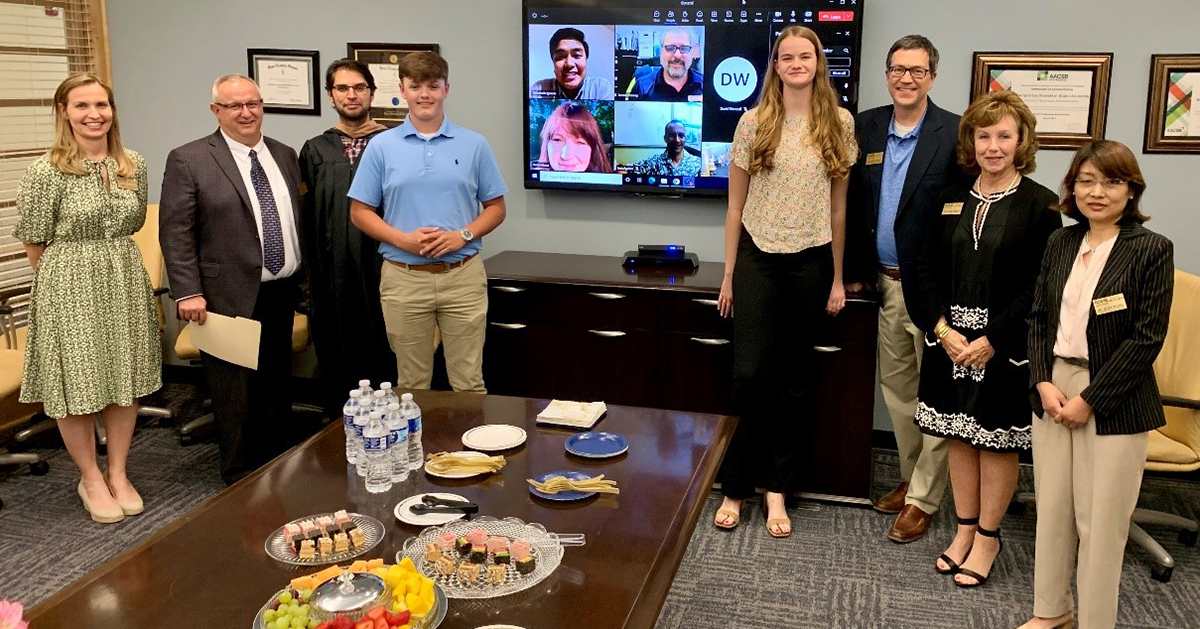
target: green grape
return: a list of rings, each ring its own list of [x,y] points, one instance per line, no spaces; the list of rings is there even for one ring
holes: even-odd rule
[[[297,605],[293,605],[289,610],[289,614],[294,618],[302,617],[307,615],[307,612]]]
[[[270,623],[275,620],[277,616],[277,612],[271,609],[267,609],[263,615],[263,619],[265,623]]]
[[[300,593],[300,601],[303,603],[308,603],[311,598],[312,590],[301,590]]]
[[[280,594],[279,599],[280,603],[285,605],[293,602],[293,598],[290,592],[286,591]]]
[[[290,629],[290,617],[285,615],[277,618],[274,623],[274,629]]]
[[[299,609],[302,611],[304,616],[308,616],[311,610],[311,605],[307,603],[300,605]]]
[[[304,629],[307,625],[307,619],[299,617],[293,617],[290,624],[291,629]]]
[[[308,621],[307,629],[314,629],[321,623],[315,618],[313,618]]]

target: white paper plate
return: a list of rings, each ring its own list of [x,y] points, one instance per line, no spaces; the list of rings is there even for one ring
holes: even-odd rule
[[[466,447],[485,452],[506,450],[517,447],[526,441],[527,435],[523,429],[517,426],[500,424],[478,426],[469,430],[462,435],[462,442]]]
[[[420,526],[438,526],[465,517],[464,513],[460,512],[452,513],[435,513],[419,515],[413,513],[408,509],[413,505],[420,503],[425,495],[431,495],[442,499],[467,501],[468,499],[460,495],[449,493],[431,493],[427,494],[423,493],[415,495],[397,504],[394,509],[394,514],[396,518],[405,523]]]
[[[479,471],[481,472],[464,472],[442,473],[436,472],[430,469],[430,462],[427,461],[424,468],[425,472],[431,476],[450,479],[456,479],[467,478],[484,474],[490,474],[495,472]],[[483,453],[472,450],[465,450],[452,453],[451,454],[461,455],[465,457],[485,457],[490,456]]]

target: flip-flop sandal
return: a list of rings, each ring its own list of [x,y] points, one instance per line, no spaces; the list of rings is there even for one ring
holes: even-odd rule
[[[716,514],[719,517],[724,516],[729,520],[729,524],[722,524],[714,520],[714,524],[717,528],[725,530],[731,530],[737,527],[740,521],[740,514],[741,513],[726,509],[719,509]]]

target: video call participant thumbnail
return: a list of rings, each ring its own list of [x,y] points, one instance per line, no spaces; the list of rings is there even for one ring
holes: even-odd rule
[[[692,66],[701,55],[700,37],[696,29],[674,28],[663,31],[659,53],[660,64],[638,67],[625,93],[635,95],[642,100],[671,101],[697,101],[703,98],[703,74]]]
[[[663,153],[639,161],[632,165],[630,172],[643,175],[688,176],[693,177],[698,176],[701,165],[700,158],[686,150],[686,129],[684,123],[679,120],[671,120],[664,128],[664,140],[666,147]]]
[[[614,98],[614,88],[610,80],[604,77],[587,75],[591,50],[585,34],[582,30],[571,27],[564,27],[555,31],[549,41],[550,58],[553,64],[554,76],[536,81],[531,87],[530,98],[583,99],[610,100]],[[608,56],[611,66],[611,52]]]
[[[558,105],[545,120],[538,135],[539,143],[538,158],[531,167],[536,170],[546,170],[570,172],[589,172],[612,173],[613,169],[609,155],[610,142],[606,142],[599,123],[585,102],[567,101]],[[611,109],[607,109],[608,127],[611,135]]]

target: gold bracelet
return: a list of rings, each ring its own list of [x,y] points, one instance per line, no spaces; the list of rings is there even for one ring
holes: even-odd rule
[[[935,334],[938,340],[940,341],[951,332],[952,328],[947,324],[943,322],[936,326],[935,327]]]

